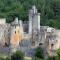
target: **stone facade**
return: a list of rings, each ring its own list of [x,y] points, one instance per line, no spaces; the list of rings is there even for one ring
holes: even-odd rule
[[[8,42],[9,38],[7,37],[11,37],[7,34],[9,34],[9,30],[8,32],[9,28],[9,24],[6,24],[5,20],[4,19],[0,19],[0,44],[4,46],[4,45],[8,43],[9,41]],[[4,21],[1,21],[2,20]]]
[[[51,27],[45,26],[40,26],[44,28],[40,28],[40,39],[41,37],[40,42],[43,46],[47,52],[47,54],[52,55],[56,55],[56,53],[55,53],[58,48],[59,50],[60,46],[60,30],[55,29]]]
[[[29,21],[25,21],[23,22],[22,20],[18,20],[18,18],[14,19],[16,20],[11,23],[10,24],[6,23],[6,19],[0,19],[0,46],[6,48],[7,47],[9,48],[7,48],[9,52],[10,50],[13,51],[17,51],[15,50],[19,49],[25,53],[27,55],[28,54],[27,51],[29,51],[33,48],[34,49],[39,46],[43,46],[49,55],[54,55],[55,51],[59,48],[60,48],[60,30],[52,28],[53,27],[45,26],[40,26],[40,12],[39,14],[35,6],[33,6],[32,9],[29,10]]]

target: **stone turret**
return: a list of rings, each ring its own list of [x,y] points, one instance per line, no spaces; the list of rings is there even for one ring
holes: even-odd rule
[[[10,44],[11,42],[11,47],[13,50],[11,51],[17,50],[15,49],[19,48],[19,44],[21,41],[22,39],[23,41],[23,30],[22,21],[20,20],[19,22],[17,17],[13,23],[12,22],[11,29],[11,37]]]
[[[32,32],[32,29],[36,29],[40,30],[40,13],[38,13],[37,8],[34,6],[31,7],[33,8],[29,10],[29,34],[33,33]]]
[[[31,7],[33,8],[29,10],[29,34],[32,34],[32,41],[34,41],[37,45],[36,40],[38,41],[39,39],[39,34],[38,34],[40,31],[40,13],[38,13],[37,8],[34,6]]]

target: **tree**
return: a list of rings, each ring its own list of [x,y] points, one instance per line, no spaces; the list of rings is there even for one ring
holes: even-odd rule
[[[6,57],[5,60],[11,60],[11,58],[10,57]]]
[[[57,52],[57,60],[60,60],[60,49],[58,49]]]
[[[3,18],[7,18],[7,22],[9,23],[13,21],[15,17],[19,17],[19,19],[24,20],[28,20],[28,10],[33,6],[31,5],[36,5],[36,6],[38,10],[41,14],[41,25],[45,25],[52,26],[55,28],[60,28],[59,24],[60,25],[59,21],[60,23],[60,0],[0,0],[0,19],[2,17]],[[55,22],[55,21],[58,23],[57,25]],[[47,25],[47,22],[51,22],[49,23]],[[53,19],[52,20],[52,21],[49,20]]]
[[[48,56],[47,60],[56,60],[56,56]]]
[[[20,51],[16,51],[16,53],[15,53],[11,56],[11,60],[23,60],[24,58],[24,56],[22,52]]]
[[[36,50],[35,57],[40,59],[44,59],[44,52],[42,48],[40,47],[39,46]]]

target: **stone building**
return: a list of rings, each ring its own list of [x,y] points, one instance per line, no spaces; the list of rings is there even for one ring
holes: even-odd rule
[[[47,54],[52,55],[50,56],[56,55],[56,50],[60,48],[60,30],[52,28],[53,27],[45,26],[41,26],[40,29],[40,46],[42,44],[45,49],[47,53]]]
[[[38,13],[38,11],[36,7],[34,6],[33,5],[32,9],[29,10],[29,20],[27,21],[18,20],[18,18],[14,19],[16,20],[14,21],[13,22],[9,24],[10,23],[6,23],[6,19],[2,18],[0,20],[0,47],[3,51],[6,50],[7,51],[8,49],[8,54],[10,50],[15,51],[18,49],[19,49],[25,53],[27,55],[28,55],[27,51],[29,51],[33,48],[34,49],[38,47],[39,46],[40,46],[44,47],[47,52],[47,54],[51,55],[55,55],[56,50],[59,48],[60,48],[60,30],[59,29],[55,29],[51,27],[47,26],[40,26],[40,13]],[[1,48],[2,45],[3,48]],[[7,49],[2,49],[5,48]]]
[[[23,39],[24,38],[24,34],[23,30],[22,21],[18,21],[18,18],[16,18],[14,22],[11,23],[11,34],[10,41],[11,49],[17,50],[15,49],[20,48],[19,45]]]
[[[47,48],[49,55],[57,55],[55,54],[56,50],[60,48],[60,30],[54,29],[53,30],[53,31],[46,33],[48,34],[46,38],[47,40],[48,38],[47,42],[48,40],[48,44]]]

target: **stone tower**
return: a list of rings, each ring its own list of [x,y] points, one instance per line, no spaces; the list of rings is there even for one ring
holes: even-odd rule
[[[11,39],[10,44],[11,42],[11,47],[13,50],[11,51],[16,51],[17,48],[19,48],[19,44],[23,38],[23,31],[22,22],[17,20],[19,19],[17,17],[15,20],[11,25]]]
[[[40,30],[40,12],[39,14],[35,6],[32,6],[32,9],[29,10],[29,33],[32,33],[32,29],[36,29]]]
[[[33,41],[38,40],[36,39],[38,38],[39,41],[39,38],[37,37],[35,36],[39,33],[37,32],[40,32],[40,13],[38,13],[37,8],[34,6],[31,7],[33,8],[29,10],[29,34],[32,34],[32,40],[35,40]],[[36,38],[35,38],[35,37],[36,37]]]

